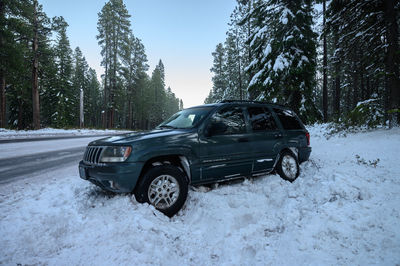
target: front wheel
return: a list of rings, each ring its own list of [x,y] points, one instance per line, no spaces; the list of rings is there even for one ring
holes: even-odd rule
[[[288,181],[293,182],[299,175],[300,171],[298,162],[297,158],[290,152],[286,151],[281,154],[280,158],[276,167],[276,170],[281,177],[282,178]]]
[[[135,194],[137,201],[142,202],[147,202],[166,215],[171,217],[177,213],[182,207],[186,201],[188,190],[188,185],[186,177],[180,169],[171,165],[162,165],[150,169],[143,177]]]

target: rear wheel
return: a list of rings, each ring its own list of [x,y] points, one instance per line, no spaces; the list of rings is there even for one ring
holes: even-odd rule
[[[281,177],[282,178],[291,182],[293,182],[299,175],[300,171],[298,161],[296,157],[290,152],[286,151],[281,154],[280,158],[276,167],[276,170]]]
[[[177,167],[170,165],[161,165],[150,169],[142,178],[135,195],[138,202],[147,202],[166,215],[171,217],[177,213],[182,207],[186,201],[188,190],[188,183],[185,174]]]

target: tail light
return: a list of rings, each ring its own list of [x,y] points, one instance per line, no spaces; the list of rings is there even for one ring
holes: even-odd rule
[[[309,132],[306,132],[307,146],[310,146],[310,136]]]

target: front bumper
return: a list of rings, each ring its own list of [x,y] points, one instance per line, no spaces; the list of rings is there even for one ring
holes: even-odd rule
[[[139,162],[131,163],[116,163],[98,164],[94,165],[86,164],[82,161],[80,161],[79,166],[79,172],[81,178],[89,181],[105,190],[116,192],[132,192],[135,187],[140,175],[142,169],[144,164]]]

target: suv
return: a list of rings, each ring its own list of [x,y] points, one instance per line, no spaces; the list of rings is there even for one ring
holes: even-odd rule
[[[215,104],[209,104],[185,109],[175,114],[153,130],[145,132],[138,132],[105,138],[91,142],[87,147],[82,160],[79,164],[80,177],[108,191],[117,192],[133,192],[138,202],[147,202],[166,215],[171,217],[181,209],[186,199],[189,185],[199,185],[213,183],[242,177],[263,175],[276,171],[282,178],[291,182],[299,176],[299,163],[308,160],[311,152],[309,133],[295,113],[286,107],[279,105],[256,102],[234,101],[225,101]]]

